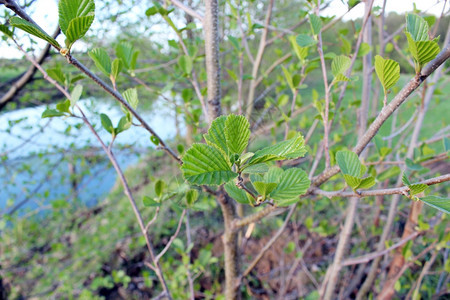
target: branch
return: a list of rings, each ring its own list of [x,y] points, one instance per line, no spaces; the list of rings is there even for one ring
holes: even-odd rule
[[[13,83],[9,90],[0,98],[0,110],[5,107],[7,103],[11,101],[17,93],[29,83],[35,74],[37,70],[36,66],[32,64],[28,69],[17,81]],[[50,52],[51,45],[48,42],[36,60],[37,64],[41,65],[48,56]],[[60,32],[59,26],[55,31],[52,37],[56,39]]]
[[[235,219],[232,223],[232,231],[237,232],[240,228],[256,222],[260,220],[264,217],[277,210],[279,208],[275,206],[266,206],[265,208],[253,214],[248,216],[241,219]]]
[[[177,228],[175,232],[171,237],[169,241],[161,252],[155,257],[155,261],[158,262],[163,255],[167,252],[171,245],[178,235],[180,231],[182,223],[183,223],[184,217],[186,213],[186,210],[183,210],[182,214],[179,220]]]
[[[177,0],[170,0],[171,3],[181,9],[186,13],[191,16],[198,19],[203,23],[204,17],[200,14],[194,10],[192,8],[185,5],[179,1]]]
[[[272,11],[274,3],[274,0],[270,0],[267,10],[266,14],[265,23],[265,27],[262,34],[259,45],[257,54],[255,60],[252,71],[252,78],[250,82],[249,91],[247,99],[247,109],[246,114],[250,119],[254,104],[253,100],[256,88],[255,82],[262,59],[266,46],[266,41],[269,29],[270,19],[271,19]]]
[[[401,187],[387,189],[383,189],[363,191],[357,191],[355,192],[351,191],[347,192],[341,191],[326,191],[316,188],[312,190],[312,194],[320,195],[325,196],[331,199],[333,197],[359,197],[359,198],[371,196],[389,195],[400,194],[407,194],[410,190],[408,186],[403,186]],[[444,182],[450,181],[450,173],[444,175],[425,180],[417,183],[418,184],[425,184],[429,186],[437,184]]]
[[[450,57],[450,46],[448,45],[440,52],[436,58],[432,61],[422,70],[422,74],[417,75],[409,81],[387,106],[382,109],[382,110],[357,144],[353,149],[354,152],[359,155],[371,140],[377,133],[380,128],[384,123],[400,105],[404,103],[410,94],[417,89],[426,78],[431,74]],[[323,171],[324,172],[314,178],[310,189],[311,192],[316,187],[320,185],[339,172],[339,167],[336,165]]]
[[[286,228],[297,206],[297,204],[293,204],[290,208],[288,215],[287,215],[283,224],[282,227],[279,228],[277,232],[267,243],[260,251],[257,255],[238,279],[236,285],[239,286],[243,278],[247,276],[253,269],[261,259],[264,255],[270,248],[278,239],[282,234]]]
[[[350,258],[341,263],[341,267],[359,264],[366,263],[367,263],[376,258],[384,255],[387,254],[393,250],[400,247],[409,241],[416,238],[417,237],[422,233],[419,232],[415,232],[406,238],[401,240],[385,250],[379,251],[354,258]]]

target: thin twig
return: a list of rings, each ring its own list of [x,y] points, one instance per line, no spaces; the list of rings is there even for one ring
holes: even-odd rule
[[[155,261],[158,262],[163,255],[167,252],[171,245],[178,235],[180,231],[182,223],[183,223],[185,214],[186,214],[186,210],[183,210],[183,211],[179,220],[177,228],[174,234],[173,234],[168,242],[162,251],[155,257]]]

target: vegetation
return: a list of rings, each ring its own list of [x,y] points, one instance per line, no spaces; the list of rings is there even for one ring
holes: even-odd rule
[[[29,116],[10,118],[0,133],[20,141],[4,147],[0,152],[5,199],[1,199],[0,239],[0,299],[40,298],[121,299],[339,299],[394,298],[435,299],[449,294],[449,169],[448,78],[450,24],[444,10],[438,18],[417,10],[402,16],[385,13],[386,0],[382,7],[373,7],[373,1],[347,1],[348,11],[364,5],[365,15],[359,20],[342,22],[342,16],[323,17],[329,2],[313,1],[154,1],[58,0],[58,30],[50,35],[29,13],[35,4],[9,0],[0,0],[2,43],[20,50],[24,60],[2,60],[0,108],[14,113],[17,106],[43,104],[41,120],[27,126]],[[89,134],[91,140],[29,150],[53,122],[65,141]],[[161,102],[171,115],[162,125],[151,122],[162,115]],[[104,180],[113,170],[118,178],[111,189]],[[160,132],[173,125],[176,136],[169,139]],[[36,41],[46,42],[38,54]],[[137,141],[132,139],[139,128]]]

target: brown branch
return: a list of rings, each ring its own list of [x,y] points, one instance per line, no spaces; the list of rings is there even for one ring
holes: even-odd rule
[[[422,233],[419,232],[415,232],[406,238],[401,240],[390,247],[386,249],[381,251],[377,251],[373,253],[367,254],[359,257],[351,258],[347,259],[341,263],[341,267],[347,266],[366,263],[376,258],[384,255],[402,246],[408,242],[409,241],[416,238],[417,237]]]
[[[14,96],[16,96],[18,92],[22,90],[33,78],[37,70],[35,65],[31,64],[27,71],[16,81],[12,84],[10,88],[0,99],[0,110],[2,110],[9,102],[13,100]],[[51,44],[47,43],[36,60],[37,64],[41,65],[48,56],[50,52]],[[51,37],[55,38],[59,35],[60,31],[59,26]]]
[[[400,105],[404,103],[410,94],[417,89],[426,78],[431,74],[450,57],[450,46],[446,45],[443,49],[433,61],[426,65],[421,74],[417,75],[408,82],[403,88],[386,107],[382,109],[382,110],[366,132],[353,149],[354,152],[359,155],[364,149],[375,135],[384,123]],[[319,175],[314,178],[309,191],[320,185],[339,172],[339,167],[337,165],[326,169]]]
[[[254,98],[256,87],[255,83],[258,72],[263,56],[266,46],[266,41],[268,34],[270,21],[272,13],[273,6],[274,4],[274,0],[270,0],[267,10],[266,14],[265,23],[265,27],[262,34],[259,45],[258,50],[252,70],[252,78],[250,82],[248,95],[247,100],[247,107],[246,114],[248,118],[250,118],[253,110],[254,102]]]
[[[182,214],[179,220],[177,228],[174,234],[173,234],[164,248],[155,258],[155,261],[158,262],[161,258],[168,250],[178,235],[180,231],[182,223],[183,223],[185,214],[186,214],[186,210],[183,210]]]
[[[374,190],[360,191],[353,192],[353,191],[346,192],[342,191],[324,191],[320,189],[316,188],[312,190],[312,194],[321,195],[331,199],[333,197],[359,197],[359,198],[371,196],[389,195],[400,194],[407,194],[410,190],[408,186],[402,186],[402,187],[383,189]],[[440,176],[418,182],[418,184],[434,185],[445,182],[450,181],[450,174],[447,174]]]
[[[193,17],[199,19],[202,23],[204,19],[204,17],[203,16],[194,10],[192,8],[185,5],[181,2],[177,0],[170,0],[170,2],[176,6],[181,9],[187,14]]]

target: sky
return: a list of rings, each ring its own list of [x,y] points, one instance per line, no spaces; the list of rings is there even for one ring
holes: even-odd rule
[[[32,17],[47,33],[51,34],[56,27],[58,15],[57,6],[57,0],[38,0],[37,3],[29,13]],[[413,10],[413,3],[415,3],[418,9],[438,16],[441,14],[445,1],[441,0],[419,0],[415,1],[407,0],[388,0],[386,6],[386,13],[392,12],[403,13]],[[347,6],[340,0],[333,0],[329,7],[323,12],[323,15],[328,16],[337,15],[335,16],[340,16],[346,12]],[[19,58],[23,55],[14,47],[9,47],[2,41],[0,41],[0,58]],[[346,20],[360,18],[364,15],[364,4],[359,4],[348,13],[343,19]],[[374,6],[382,6],[383,0],[375,0]],[[61,34],[57,39],[60,44],[64,44],[64,38]],[[38,45],[43,48],[44,42],[40,42]],[[447,5],[445,9],[448,13],[450,5]],[[0,24],[5,21],[0,19]],[[5,8],[0,6],[0,10]],[[75,43],[75,51],[77,45]]]

